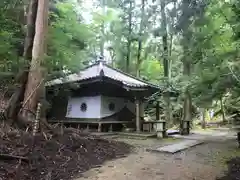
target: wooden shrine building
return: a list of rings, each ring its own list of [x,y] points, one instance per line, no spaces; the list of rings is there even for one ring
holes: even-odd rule
[[[47,114],[48,121],[54,123],[61,123],[73,125],[79,127],[94,127],[100,131],[119,130],[124,126],[135,128],[137,132],[142,130],[141,122],[144,114],[144,100],[159,90],[158,86],[149,83],[125,73],[108,65],[101,59],[95,63],[87,67],[78,73],[72,74],[62,78],[53,80],[46,83],[47,99],[50,102],[51,106]]]

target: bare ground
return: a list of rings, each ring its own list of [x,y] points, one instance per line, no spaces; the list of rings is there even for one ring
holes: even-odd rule
[[[225,161],[224,157],[231,152],[236,150],[236,142],[233,140],[224,141],[222,140],[207,142],[179,153],[173,154],[167,154],[147,152],[146,148],[158,145],[163,146],[167,144],[175,143],[175,140],[166,140],[162,141],[154,140],[143,140],[121,139],[117,139],[126,142],[135,146],[136,147],[135,151],[125,158],[119,159],[105,163],[102,167],[90,170],[84,173],[83,177],[77,180],[149,180],[162,180],[160,179],[169,180],[213,180],[224,175],[224,170],[226,170]]]

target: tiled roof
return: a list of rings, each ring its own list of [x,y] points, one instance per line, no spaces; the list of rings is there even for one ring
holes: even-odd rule
[[[114,80],[122,82],[124,85],[132,87],[141,87],[152,86],[156,88],[158,87],[144,81],[140,79],[138,79],[133,76],[127,74],[117,69],[113,68],[106,64],[100,61],[98,61],[98,62],[86,68],[78,73],[76,73],[66,76],[66,77],[53,80],[46,83],[46,86],[50,86],[54,85],[67,83],[71,82],[75,82],[85,80],[93,78],[98,77],[100,76],[100,72],[103,71],[103,76],[107,77]]]

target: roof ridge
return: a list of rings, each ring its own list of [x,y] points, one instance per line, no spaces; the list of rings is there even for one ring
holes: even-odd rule
[[[65,75],[67,76],[61,77],[59,78],[64,78],[70,75],[79,74],[77,75],[81,74],[81,71],[85,70],[94,66],[100,63],[97,61],[92,64],[88,65],[83,68],[81,68],[78,70],[76,71],[78,72],[71,72],[67,74]],[[57,77],[57,79],[58,79],[58,78]]]
[[[155,87],[160,87],[157,85],[155,85],[144,80],[140,78],[134,76],[119,69],[112,67],[109,65],[105,63],[104,62],[105,67],[106,65],[107,67],[112,69],[118,72],[130,77],[141,82]]]
[[[124,82],[126,85],[130,85],[148,86],[154,88],[160,88],[160,86],[148,82],[140,78],[136,77],[133,75],[127,73],[119,69],[112,67],[105,62],[99,61],[97,61],[83,68],[80,68],[78,72],[69,74],[64,77],[57,79],[52,80],[47,83],[52,84],[59,84],[64,83],[65,79],[67,81],[81,81],[81,80],[95,77],[99,76],[102,77],[108,77],[112,79]],[[122,75],[123,77],[114,77],[115,75],[120,76],[118,75]],[[71,77],[72,74],[75,77]],[[125,82],[124,77],[125,76],[126,80]],[[68,80],[67,79],[67,78],[71,78]],[[107,69],[108,67],[109,69],[108,71]],[[104,69],[105,66],[106,69]],[[58,82],[53,82],[56,81]]]

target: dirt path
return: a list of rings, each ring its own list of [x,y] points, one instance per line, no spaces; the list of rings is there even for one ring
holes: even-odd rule
[[[85,173],[84,177],[77,179],[80,180],[148,180],[215,180],[216,177],[223,175],[224,167],[219,162],[218,155],[222,153],[224,154],[230,150],[235,148],[235,141],[220,142],[222,141],[207,143],[191,148],[190,149],[173,155],[169,154],[146,152],[145,148],[152,146],[157,144],[155,143],[161,143],[153,140],[122,140],[129,142],[135,146],[137,150],[125,158],[105,163],[101,168],[93,169]],[[166,144],[170,144],[175,142],[161,142],[162,146]]]

